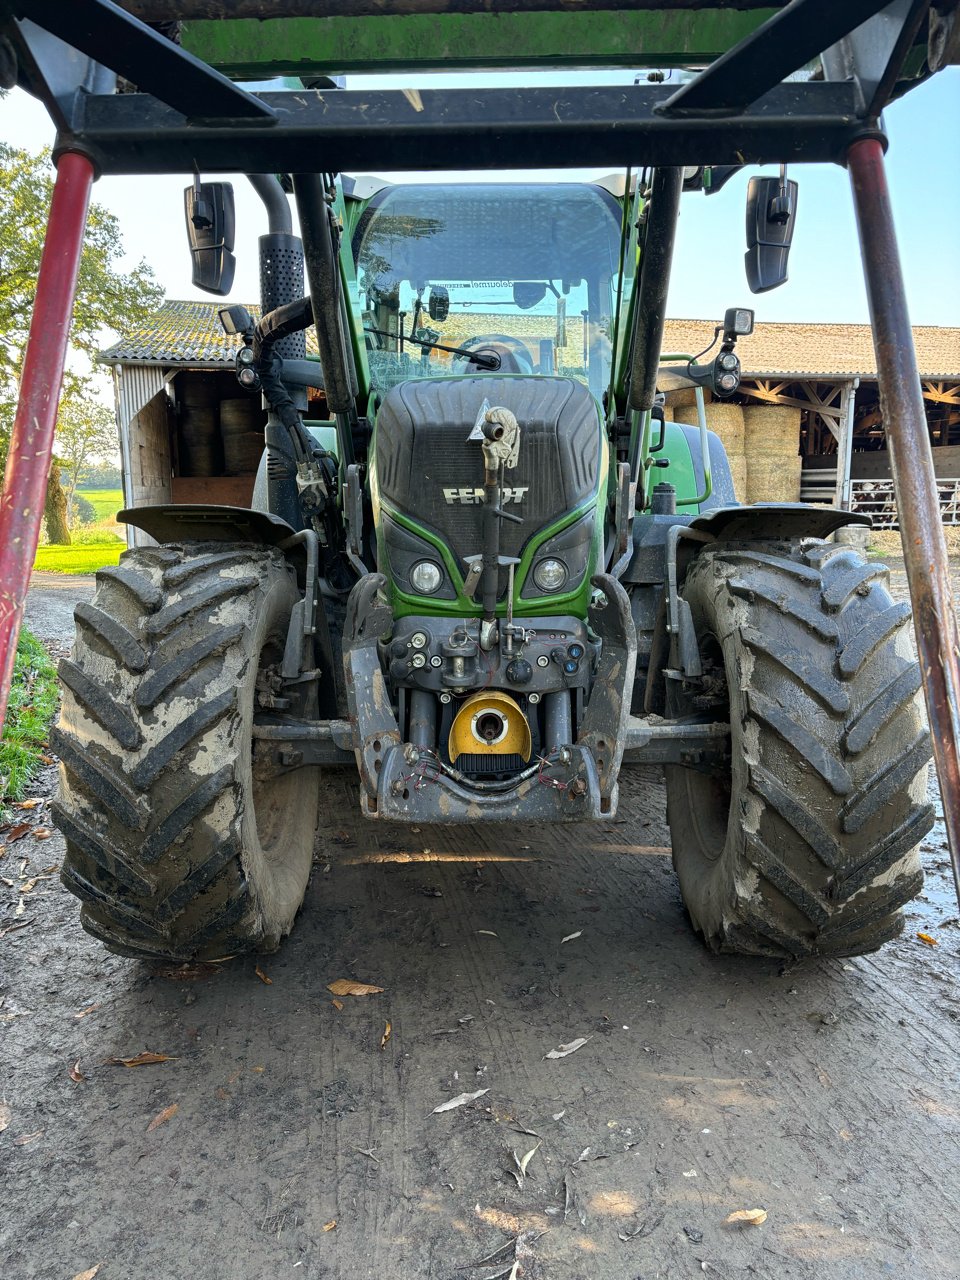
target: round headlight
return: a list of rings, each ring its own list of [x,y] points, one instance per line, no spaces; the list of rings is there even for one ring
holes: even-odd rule
[[[564,585],[567,578],[567,568],[559,559],[547,558],[540,561],[535,567],[533,577],[538,588],[545,592],[558,592]]]
[[[441,569],[433,562],[424,560],[416,563],[411,570],[410,579],[415,590],[422,594],[428,595],[433,593],[440,587],[443,577]]]

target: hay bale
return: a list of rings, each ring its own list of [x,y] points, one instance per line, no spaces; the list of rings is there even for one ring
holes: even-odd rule
[[[743,410],[741,406],[717,401],[706,405],[705,414],[708,428],[718,436],[723,444],[728,456],[740,456],[744,454],[745,442]],[[685,405],[675,408],[675,420],[698,426],[696,405]]]
[[[777,405],[752,405],[744,408],[743,415],[745,430],[745,448],[748,455],[759,453],[775,454],[780,457],[792,457],[799,449],[801,409]]]
[[[741,503],[747,502],[747,460],[743,455],[728,457],[736,500]]]
[[[750,503],[759,502],[796,502],[800,501],[802,458],[796,454],[791,457],[781,456],[771,452],[749,452],[746,456],[746,501]]]

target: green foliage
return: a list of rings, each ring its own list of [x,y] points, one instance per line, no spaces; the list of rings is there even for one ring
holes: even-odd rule
[[[112,519],[124,506],[123,494],[118,481],[116,486],[102,487],[81,487],[78,491],[78,495],[93,506],[98,520]]]
[[[73,514],[75,521],[81,525],[90,525],[97,521],[97,513],[92,503],[87,500],[81,493],[74,493],[73,498]]]
[[[16,661],[7,714],[0,745],[0,794],[3,800],[17,800],[22,798],[26,785],[39,769],[50,722],[57,707],[58,689],[55,668],[42,644],[26,630],[21,629],[17,648]]]
[[[126,543],[118,537],[111,541],[105,540],[103,533],[98,531],[95,536],[99,539],[92,543],[84,542],[85,532],[78,533],[76,541],[67,546],[60,544],[49,544],[38,548],[34,566],[34,570],[68,574],[92,574],[102,567],[119,563],[120,556],[126,548]]]
[[[118,445],[116,421],[113,412],[103,404],[82,393],[78,394],[76,388],[71,385],[65,392],[60,404],[56,426],[55,451],[60,463],[64,479],[68,524],[72,525],[74,518],[74,500],[81,470],[93,458],[117,453]]]
[[[19,370],[30,322],[54,174],[48,150],[36,155],[0,142],[0,224],[9,230],[4,239],[2,276],[0,286],[0,380],[9,387]],[[163,294],[149,266],[143,261],[127,273],[117,269],[123,250],[118,219],[104,207],[94,202],[90,205],[70,337],[73,348],[93,357],[101,344],[103,329],[120,330],[160,304]]]
[[[112,462],[95,462],[84,466],[81,470],[78,487],[84,491],[93,490],[120,490],[122,481],[120,467]]]

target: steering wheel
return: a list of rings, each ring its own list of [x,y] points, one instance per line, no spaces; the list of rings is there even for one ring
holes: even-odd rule
[[[523,342],[509,335],[496,333],[472,338],[459,344],[463,349],[485,354],[489,352],[500,357],[501,364],[498,373],[534,373],[534,366],[529,350]],[[487,372],[463,357],[457,357],[474,372]]]

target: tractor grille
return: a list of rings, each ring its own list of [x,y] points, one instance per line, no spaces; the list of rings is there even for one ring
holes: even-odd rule
[[[520,753],[501,755],[462,753],[457,758],[454,767],[465,774],[481,774],[485,775],[504,774],[512,774],[520,771],[525,765]]]

